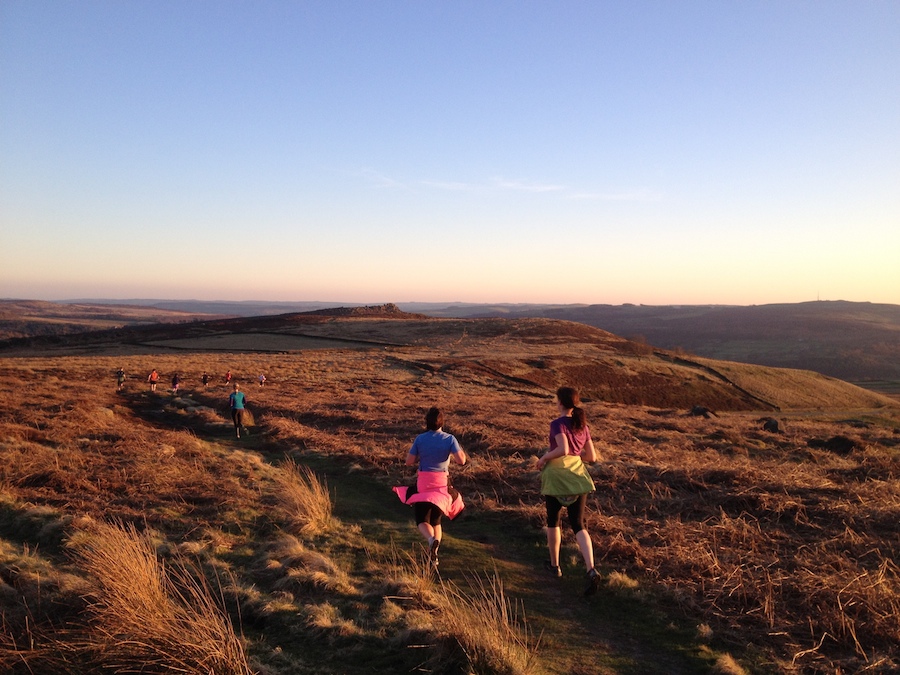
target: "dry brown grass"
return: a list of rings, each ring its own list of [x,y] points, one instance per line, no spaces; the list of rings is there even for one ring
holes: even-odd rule
[[[368,473],[387,489],[409,478],[401,462],[428,406],[435,404],[446,410],[446,430],[457,435],[473,461],[452,474],[472,514],[501,514],[515,531],[540,539],[543,516],[533,458],[546,443],[547,424],[555,413],[551,390],[566,377],[584,377],[593,399],[586,404],[592,433],[604,456],[591,470],[598,488],[590,503],[588,522],[600,565],[609,572],[609,593],[640,599],[655,597],[701,626],[750,672],[888,672],[900,664],[900,576],[895,562],[900,559],[900,417],[895,410],[796,410],[777,414],[785,433],[771,435],[760,428],[761,411],[723,413],[710,419],[689,417],[676,405],[631,405],[600,400],[612,382],[628,383],[637,373],[639,354],[618,355],[618,380],[598,380],[606,368],[568,366],[610,357],[609,345],[542,342],[538,335],[494,337],[463,325],[447,343],[368,351],[319,351],[285,355],[209,354],[50,357],[0,360],[0,393],[8,403],[0,414],[0,488],[4,497],[0,531],[9,553],[0,575],[6,581],[12,568],[62,570],[54,549],[80,518],[112,515],[159,531],[166,541],[240,577],[234,584],[261,627],[300,615],[306,628],[344,647],[377,636],[426,644],[438,632],[432,588],[399,583],[378,591],[385,574],[359,565],[359,544],[320,525],[304,531],[304,520],[281,532],[271,506],[284,502],[284,485],[302,485],[305,457]],[[260,428],[239,447],[231,437],[220,374],[230,367],[244,384]],[[173,406],[169,394],[150,395],[143,380],[150,367],[184,373],[187,399],[199,405]],[[49,590],[72,615],[81,615],[70,583],[58,582]],[[118,365],[142,376],[118,396],[113,376]],[[840,436],[854,442],[852,449],[839,453],[808,442]],[[632,391],[644,396],[673,383],[648,379]],[[20,638],[19,613],[7,612],[5,635]],[[25,574],[18,588],[7,581],[2,592],[19,599],[29,592]],[[281,627],[295,643],[314,648],[296,628]],[[298,473],[268,460],[289,454]],[[204,369],[216,378],[206,391],[198,382]],[[41,553],[40,559],[22,556],[22,543]],[[327,475],[341,497],[340,470]],[[408,343],[428,339],[406,326]],[[262,390],[252,380],[263,371],[270,380]],[[464,522],[453,524],[453,535],[468,536]],[[814,379],[801,377],[792,387],[813,386]],[[269,672],[279,672],[278,657],[270,656]],[[271,646],[257,643],[261,654],[273,654]],[[766,380],[765,395],[779,389]]]
[[[664,453],[652,451],[651,420],[633,416],[642,429],[641,445],[619,454],[620,461],[630,456],[633,463],[601,466],[599,475],[610,491],[598,494],[602,514],[592,531],[598,536],[607,564],[643,570],[684,602],[717,619],[717,632],[763,631],[790,657],[804,653],[795,663],[814,673],[823,666],[822,650],[852,661],[851,651],[865,663],[874,663],[892,651],[900,632],[896,619],[900,585],[893,561],[898,553],[896,514],[900,500],[897,452],[892,452],[891,469],[876,474],[861,469],[883,454],[884,448],[863,445],[849,458],[806,449],[805,439],[830,428],[826,423],[790,423],[787,437],[762,437],[753,432],[739,430],[740,418],[704,423],[744,446],[744,452],[735,452],[734,446],[705,448],[705,441],[683,444],[684,436],[668,439]],[[611,519],[624,501],[639,517]],[[805,652],[824,638],[821,651]]]
[[[196,570],[191,569],[184,560],[175,559],[165,566],[157,555],[155,543],[148,534],[139,534],[134,528],[99,523],[84,535],[74,540],[72,545],[81,564],[98,585],[88,610],[92,617],[92,627],[87,648],[103,668],[123,672],[176,672],[203,674],[212,673],[249,675],[250,670],[243,646],[213,590]]]
[[[466,672],[488,674],[525,675],[536,671],[540,637],[531,634],[523,606],[506,593],[502,579],[496,572],[464,577],[461,585],[439,577],[427,560],[427,556],[400,552],[392,545],[385,561],[376,563],[382,575],[383,585],[380,590],[386,600],[382,610],[389,622],[407,638],[433,645],[434,651],[422,667],[428,672],[441,673]]]
[[[307,535],[324,533],[335,526],[332,499],[326,483],[322,480],[308,467],[299,465],[291,459],[282,464],[278,479],[279,488],[277,495],[279,506],[292,529]]]
[[[173,559],[165,566],[156,554],[156,546],[149,534],[140,534],[132,527],[93,523],[75,537],[71,544],[79,566],[90,580],[85,611],[86,625],[54,633],[42,625],[35,626],[26,645],[5,644],[0,653],[0,662],[12,667],[23,666],[30,672],[81,673],[101,671],[119,673],[162,673],[177,672],[199,675],[212,673],[249,675],[250,670],[243,646],[221,604],[221,600],[200,574],[183,560]]]
[[[265,573],[274,577],[273,589],[280,591],[287,591],[298,597],[308,590],[321,590],[348,595],[356,595],[357,591],[346,571],[331,558],[316,550],[305,545],[298,539],[290,535],[285,535],[273,544],[265,559]]]
[[[747,671],[730,655],[723,655],[717,659],[713,671],[716,675],[747,675]]]
[[[471,672],[483,675],[524,675],[535,671],[540,638],[530,634],[523,608],[507,596],[501,578],[495,573],[485,578],[478,576],[469,578],[470,590],[466,591],[453,584],[443,584],[441,593],[437,596],[439,611],[436,617],[436,627],[442,640],[442,648],[435,654],[432,663],[435,672],[454,672],[441,669],[453,663],[457,649],[464,656],[467,669]]]

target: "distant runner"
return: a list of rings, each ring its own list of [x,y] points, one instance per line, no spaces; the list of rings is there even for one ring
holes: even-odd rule
[[[159,379],[159,375],[156,369],[153,369],[148,378],[148,382],[150,383],[150,391],[155,392]]]
[[[231,408],[231,413],[236,433],[236,438],[241,439],[241,430],[243,426],[243,421],[245,408],[247,401],[244,393],[240,391],[240,384],[234,383],[232,392],[229,396],[229,404]]]
[[[126,375],[124,369],[120,367],[116,373],[117,381],[117,390],[120,391],[124,389],[126,379]]]

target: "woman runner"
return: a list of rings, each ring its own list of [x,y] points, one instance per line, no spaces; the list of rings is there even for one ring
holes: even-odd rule
[[[392,488],[402,501],[413,506],[417,528],[427,543],[429,561],[435,568],[438,564],[438,551],[442,538],[442,518],[445,514],[452,520],[465,507],[460,494],[449,485],[449,467],[450,459],[460,465],[465,465],[467,457],[454,436],[443,431],[443,413],[436,407],[431,407],[425,415],[426,431],[416,437],[407,455],[405,463],[408,467],[418,465],[417,482],[415,488],[405,486]]]
[[[550,424],[550,450],[538,459],[537,465],[541,472],[541,492],[545,498],[547,517],[547,540],[550,560],[544,565],[553,577],[561,577],[560,556],[561,534],[560,520],[562,508],[566,508],[567,516],[586,567],[586,580],[585,595],[594,595],[599,588],[600,576],[594,566],[593,545],[584,523],[584,517],[587,495],[596,488],[582,461],[593,463],[598,458],[590,434],[577,390],[570,387],[562,387],[557,390],[557,405],[560,416]]]

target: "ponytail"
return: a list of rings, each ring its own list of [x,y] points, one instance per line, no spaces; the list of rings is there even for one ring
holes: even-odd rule
[[[579,393],[574,387],[561,387],[556,392],[557,398],[561,405],[567,409],[572,409],[572,426],[574,431],[579,431],[587,426],[585,411],[578,405],[581,403]]]
[[[586,415],[583,408],[576,406],[572,408],[572,427],[575,432],[585,428],[587,426],[586,421]]]
[[[439,429],[443,426],[443,415],[439,408],[435,407],[431,407],[427,412],[425,417],[426,429],[431,431],[435,431]]]

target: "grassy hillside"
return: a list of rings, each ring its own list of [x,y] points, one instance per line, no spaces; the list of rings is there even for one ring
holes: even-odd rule
[[[699,355],[706,358],[815,371],[847,381],[864,383],[870,389],[900,396],[900,305],[820,300],[813,302],[748,306],[550,305],[525,304],[507,305],[468,304],[406,303],[402,307],[437,317],[477,318],[488,317],[517,318],[540,317],[580,322],[660,348]],[[0,337],[52,336],[119,326],[209,318],[214,314],[247,317],[271,317],[280,322],[286,312],[306,312],[329,307],[323,303],[222,302],[134,300],[131,305],[112,305],[102,301],[61,304],[24,301],[0,301]]]
[[[123,305],[80,303],[65,304],[30,300],[0,300],[0,340],[41,336],[63,336],[124,326],[173,323],[213,318],[210,314],[187,311],[177,311],[147,307]]]
[[[891,402],[880,395],[814,373],[687,358],[578,323],[545,319],[431,319],[389,307],[386,313],[358,307],[352,317],[318,312],[263,317],[223,319],[175,325],[152,325],[81,334],[48,341],[40,339],[7,342],[0,355],[14,356],[35,353],[83,354],[90,353],[123,354],[190,351],[280,353],[320,348],[427,347],[429,360],[416,366],[434,372],[452,372],[458,378],[492,379],[499,378],[551,391],[564,382],[579,386],[587,397],[618,403],[687,408],[697,405],[717,410],[813,408],[824,407],[866,408],[887,405]]]
[[[376,672],[591,673],[890,672],[900,666],[900,571],[897,567],[900,490],[900,413],[888,400],[815,374],[678,358],[579,324],[542,320],[444,321],[295,317],[285,322],[218,325],[219,351],[191,351],[189,340],[209,338],[180,326],[168,336],[157,332],[138,345],[103,341],[0,359],[0,390],[6,403],[0,422],[0,573],[3,614],[0,665],[17,672],[161,672],[176,662],[188,673],[351,673]],[[590,501],[588,522],[606,585],[595,598],[584,599],[572,536],[564,527],[563,579],[543,577],[545,551],[538,474],[533,465],[555,411],[551,392],[562,382],[583,387],[591,430],[604,459],[590,469],[598,489]],[[440,577],[427,573],[410,511],[389,490],[413,479],[402,461],[431,404],[438,404],[472,461],[453,476],[468,508],[446,527]],[[221,375],[230,368],[247,391],[254,423],[242,439],[233,438]],[[150,393],[144,380],[151,368],[185,377],[185,391]],[[318,339],[318,349],[285,350],[289,339]],[[131,375],[124,392],[115,392],[114,371],[121,366]],[[763,431],[761,419],[776,416],[781,433]],[[696,404],[716,411],[707,418],[686,414]],[[207,389],[199,383],[204,370],[215,376]],[[280,353],[266,352],[269,338],[277,340]],[[254,384],[260,371],[269,377],[265,388]],[[226,351],[229,334],[242,344]]]
[[[833,301],[751,306],[690,306],[600,305],[504,310],[506,316],[540,316],[581,322],[666,349],[681,350],[709,358],[809,370],[850,381],[893,382],[900,387],[900,305]],[[473,313],[484,314],[484,309]]]

